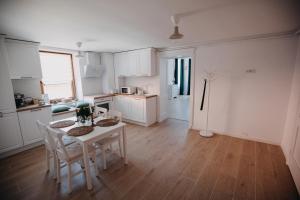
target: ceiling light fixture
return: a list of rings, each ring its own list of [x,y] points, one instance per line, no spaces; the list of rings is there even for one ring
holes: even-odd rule
[[[174,26],[174,32],[170,35],[169,39],[179,39],[183,38],[184,35],[179,32],[178,24],[179,22],[179,17],[177,15],[173,15],[172,17],[171,15],[171,20]]]
[[[82,45],[82,42],[77,42],[76,45],[78,48],[78,53],[75,57],[79,58],[83,58],[84,57],[83,53],[80,49]]]

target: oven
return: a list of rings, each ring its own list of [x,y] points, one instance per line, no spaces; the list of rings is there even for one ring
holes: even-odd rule
[[[112,109],[112,97],[102,97],[104,98],[100,98],[94,99],[94,106],[105,108],[108,110]]]

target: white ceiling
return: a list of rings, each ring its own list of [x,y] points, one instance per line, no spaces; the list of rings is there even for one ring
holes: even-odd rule
[[[298,0],[25,0],[0,0],[0,32],[14,37],[41,42],[42,45],[63,48],[76,49],[75,42],[84,41],[83,49],[91,51],[102,51],[111,52],[149,47],[167,47],[192,44],[192,43],[266,33],[286,31],[300,27],[300,9]],[[180,22],[180,31],[186,36],[181,40],[172,41],[168,39],[173,30],[170,20],[170,16],[176,13],[186,13],[195,10],[201,10],[196,14],[184,17]]]

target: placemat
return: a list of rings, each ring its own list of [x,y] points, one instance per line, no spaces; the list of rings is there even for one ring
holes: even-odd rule
[[[94,129],[93,127],[89,126],[79,126],[81,127],[76,127],[69,130],[67,133],[69,136],[80,136],[85,135],[93,131]]]
[[[119,123],[119,119],[101,119],[103,120],[99,120],[96,124],[97,126],[104,127],[113,126]]]
[[[53,128],[63,128],[71,126],[75,124],[75,121],[71,120],[63,120],[65,121],[61,121],[51,124],[50,127]]]

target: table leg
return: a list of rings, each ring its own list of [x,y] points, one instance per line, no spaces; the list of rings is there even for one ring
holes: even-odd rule
[[[90,171],[89,160],[88,145],[88,144],[83,143],[83,157],[85,168],[86,177],[87,185],[88,190],[91,190],[93,186],[92,187],[91,178]]]
[[[128,164],[127,151],[127,138],[126,134],[125,125],[122,129],[123,143],[123,148],[124,160],[124,164],[126,165]]]

